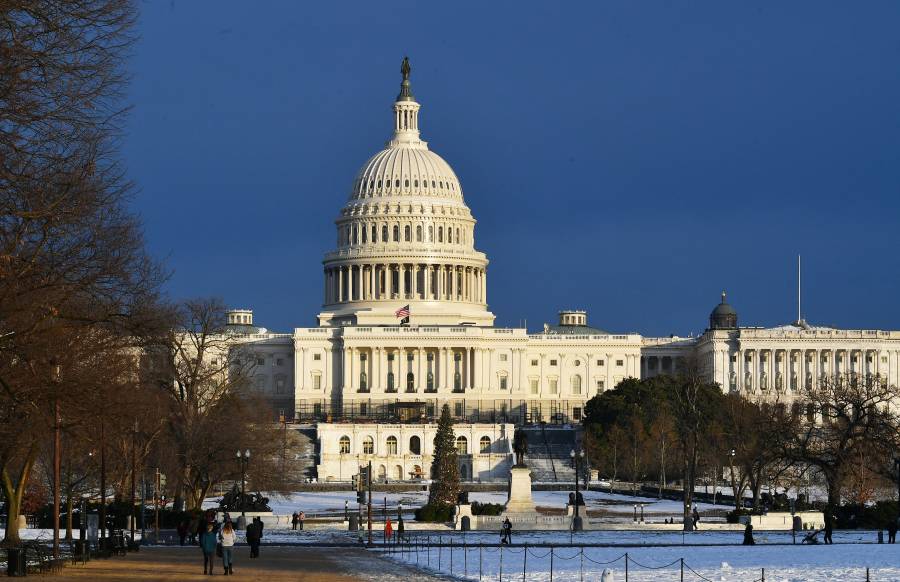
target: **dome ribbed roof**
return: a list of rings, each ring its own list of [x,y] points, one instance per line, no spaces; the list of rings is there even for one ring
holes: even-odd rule
[[[715,307],[710,314],[710,329],[736,329],[738,320],[737,312],[731,305],[726,302],[726,295],[723,290],[720,304]]]
[[[444,159],[419,142],[419,144],[397,144],[380,151],[373,156],[364,164],[355,181],[350,200],[357,200],[382,196],[415,196],[441,198],[461,202],[463,197],[460,182],[452,169]]]

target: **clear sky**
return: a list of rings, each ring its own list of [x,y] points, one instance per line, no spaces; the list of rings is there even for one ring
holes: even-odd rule
[[[139,191],[134,203],[144,220],[149,247],[173,269],[168,289],[173,299],[217,294],[233,307],[253,307],[257,323],[279,331],[314,325],[322,300],[321,256],[335,245],[335,223],[358,168],[389,139],[401,57],[409,54],[423,137],[455,169],[476,220],[476,247],[488,254],[488,300],[499,325],[552,323],[561,307],[588,309],[590,324],[613,331],[662,335],[700,333],[724,288],[744,325],[775,325],[796,318],[796,254],[804,255],[803,313],[811,323],[857,328],[900,329],[900,2],[458,2],[277,2],[164,0],[141,2],[140,41],[134,51],[131,114],[123,155]]]

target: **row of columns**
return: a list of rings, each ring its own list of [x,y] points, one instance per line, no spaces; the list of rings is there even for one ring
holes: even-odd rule
[[[398,263],[400,264],[365,264],[330,267],[325,268],[325,304],[331,304],[355,301],[418,299],[486,303],[486,269],[472,266]]]
[[[343,390],[354,392],[397,393],[432,391],[437,392],[457,391],[463,392],[474,387],[474,371],[475,365],[474,350],[470,348],[360,348],[348,347],[344,349],[343,368]],[[433,374],[433,382],[429,388],[428,373]],[[411,391],[408,383],[408,376],[413,373]],[[389,374],[393,374],[393,385],[391,386]]]
[[[747,349],[738,351],[729,374],[728,387],[732,390],[742,390],[752,392],[759,390],[797,390],[802,387],[814,385],[820,378],[828,376],[834,377],[847,374],[876,375],[880,373],[880,354],[879,350],[859,349],[779,349]]]

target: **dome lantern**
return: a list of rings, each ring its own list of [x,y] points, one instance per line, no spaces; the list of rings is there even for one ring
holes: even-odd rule
[[[709,317],[709,329],[713,330],[722,329],[736,329],[738,321],[736,310],[731,305],[726,302],[726,292],[723,290],[721,297],[721,303],[714,308]]]

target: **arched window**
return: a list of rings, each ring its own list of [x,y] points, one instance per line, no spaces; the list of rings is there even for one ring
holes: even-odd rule
[[[398,439],[394,436],[388,436],[386,443],[387,455],[398,455]]]
[[[460,236],[460,229],[458,228],[456,228],[456,238],[457,244],[459,244],[461,243]]]
[[[383,225],[382,227],[382,231],[381,238],[382,242],[388,242],[388,229],[387,225]]]
[[[581,394],[582,386],[582,381],[581,376],[577,375],[572,377],[571,382],[572,390],[572,394],[579,395]]]
[[[416,227],[416,241],[418,242],[422,242],[423,238],[423,233],[421,224]]]
[[[394,380],[395,380],[393,371],[389,371],[387,374],[387,391],[390,392],[394,392],[395,390]]]
[[[468,445],[466,437],[462,436],[458,436],[456,440],[456,449],[458,455],[464,455],[468,454]]]
[[[362,241],[361,239],[362,244],[367,242],[367,236],[368,230],[364,225],[361,229]]]
[[[421,455],[421,441],[419,436],[411,436],[409,442],[409,450],[410,454],[417,455]]]
[[[363,446],[363,454],[370,455],[374,454],[374,439],[370,436],[364,437]]]
[[[345,435],[345,436],[340,437],[339,442],[339,454],[350,454],[350,441],[349,437]]]
[[[415,181],[414,179],[414,187],[417,188],[418,188],[419,184],[419,182],[417,178]]]
[[[368,391],[367,379],[367,375],[365,371],[361,371],[359,379],[359,390],[363,392]]]
[[[407,243],[411,241],[411,227],[407,224],[404,229],[404,239]]]
[[[443,242],[443,227],[439,226],[438,229],[438,242]]]
[[[393,241],[395,242],[399,242],[400,231],[398,225],[394,225],[393,228]]]
[[[427,238],[428,242],[432,242],[434,238],[434,231],[433,226],[429,226],[428,229],[427,233]]]
[[[407,392],[415,392],[415,378],[413,372],[408,372],[406,376],[406,388]]]
[[[387,471],[385,465],[380,465],[378,471],[378,479],[381,481],[386,481],[387,477]]]
[[[377,242],[377,227],[373,224],[371,231],[371,240],[373,243]]]
[[[407,179],[405,179],[404,183],[404,187],[407,188],[409,187],[409,180]]]
[[[403,470],[402,466],[398,465],[395,468],[395,477],[398,481],[402,481],[404,476],[403,474]]]
[[[447,242],[452,244],[453,240],[453,229],[449,227],[447,229]]]
[[[433,372],[429,371],[427,374],[427,390],[429,391],[433,391],[434,389],[434,376]]]
[[[395,187],[398,188],[400,187],[400,181],[401,180],[397,179],[395,181]]]
[[[460,466],[460,476],[461,480],[468,480],[468,469],[467,465],[464,464]]]
[[[489,437],[483,436],[480,440],[480,453],[489,453],[491,448],[491,441]]]

